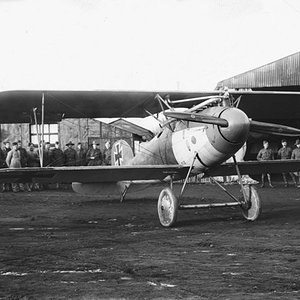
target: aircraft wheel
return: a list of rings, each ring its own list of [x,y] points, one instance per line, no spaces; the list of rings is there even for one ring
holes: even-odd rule
[[[158,199],[158,204],[157,206],[159,219],[162,226],[166,227],[170,227],[174,225],[176,221],[177,217],[178,207],[178,200],[171,189],[170,188],[166,188],[161,191],[161,192]]]
[[[256,188],[253,186],[245,185],[247,186],[244,186],[246,192],[247,198],[249,202],[249,206],[246,208],[242,206],[242,213],[244,217],[248,220],[253,221],[257,219],[261,212],[261,204],[259,195]]]

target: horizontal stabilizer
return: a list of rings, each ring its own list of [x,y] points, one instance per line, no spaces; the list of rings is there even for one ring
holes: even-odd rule
[[[300,136],[300,129],[295,128],[283,125],[270,123],[255,121],[251,120],[250,123],[250,131],[253,132],[261,133],[266,134],[280,135],[285,136]]]
[[[165,112],[165,114],[167,117],[176,118],[174,119],[189,121],[203,123],[211,124],[220,126],[221,127],[228,127],[228,123],[226,119],[224,119],[212,116],[197,114],[197,113],[177,112]]]

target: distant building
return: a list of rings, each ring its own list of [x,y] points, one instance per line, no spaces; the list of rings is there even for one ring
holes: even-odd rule
[[[119,119],[114,121],[109,124],[116,127],[117,127],[123,130],[125,130],[133,134],[136,140],[145,141],[151,140],[153,137],[153,133],[150,131],[142,127],[122,118]]]

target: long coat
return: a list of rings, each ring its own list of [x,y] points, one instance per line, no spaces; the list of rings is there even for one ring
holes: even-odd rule
[[[101,149],[98,149],[90,148],[87,153],[86,157],[88,162],[88,166],[94,166],[101,165],[102,163],[102,154],[100,150]]]
[[[56,167],[60,167],[64,165],[64,154],[62,150],[58,148],[54,148],[51,153],[51,165]]]
[[[9,152],[8,153],[6,159],[6,164],[7,164],[9,168],[21,168],[21,154],[19,150],[15,150],[13,149]]]
[[[76,149],[77,157],[76,165],[79,166],[85,166],[86,164],[86,152],[85,150],[81,148],[82,149]]]
[[[77,154],[75,150],[71,148],[67,148],[64,152],[65,165],[68,166],[75,166],[76,164],[76,162]]]
[[[27,153],[27,158],[28,158],[27,162],[27,166],[30,167],[38,167],[40,166],[40,162],[38,153],[35,149],[33,150],[28,150]]]

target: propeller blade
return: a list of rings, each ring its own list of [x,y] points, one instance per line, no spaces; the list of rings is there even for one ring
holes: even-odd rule
[[[250,120],[250,131],[260,133],[277,135],[288,136],[294,136],[292,137],[300,136],[300,129],[283,125],[270,123],[256,121]]]
[[[169,117],[181,120],[210,124],[217,125],[221,127],[228,127],[228,123],[226,119],[224,119],[212,116],[203,115],[195,113],[177,112],[172,112],[165,112],[164,114],[168,117]]]

